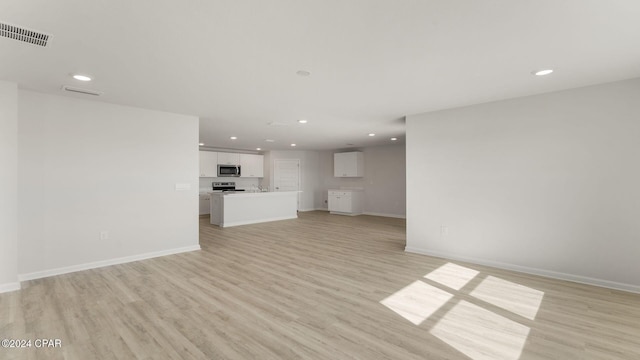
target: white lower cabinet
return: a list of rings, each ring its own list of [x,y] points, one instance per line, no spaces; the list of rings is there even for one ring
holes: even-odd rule
[[[358,215],[363,213],[363,192],[360,190],[328,190],[328,208],[331,214],[350,215]]]
[[[208,194],[200,194],[199,197],[199,214],[201,215],[205,215],[210,213],[210,195]]]
[[[223,220],[224,216],[223,211],[224,211],[223,202],[223,195],[220,191],[220,193],[211,194],[210,199],[210,222],[211,224],[220,226]]]

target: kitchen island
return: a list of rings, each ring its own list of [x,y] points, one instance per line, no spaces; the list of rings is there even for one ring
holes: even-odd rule
[[[210,223],[222,227],[226,227],[282,220],[297,218],[297,213],[298,191],[285,191],[283,192],[243,192],[231,193],[225,192],[211,193],[210,202]]]

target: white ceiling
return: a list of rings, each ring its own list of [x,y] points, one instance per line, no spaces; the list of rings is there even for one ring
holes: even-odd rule
[[[640,76],[640,1],[636,0],[314,0],[191,0],[177,1],[141,0],[80,1],[62,0],[1,0],[0,21],[54,35],[46,49],[0,37],[0,79],[17,82],[21,88],[61,95],[90,98],[61,92],[63,84],[104,91],[101,101],[199,116],[201,140],[210,146],[243,149],[286,149],[294,141],[300,149],[345,149],[347,143],[363,146],[387,144],[392,135],[404,140],[404,115],[625,79]],[[90,74],[96,79],[88,84],[76,81],[68,75],[77,72]],[[531,76],[532,69],[554,68],[555,74],[545,77]],[[308,78],[295,75],[298,69],[312,72]],[[308,125],[298,125],[297,119],[309,119]],[[379,135],[368,138],[369,131]],[[267,137],[277,142],[266,143]]]

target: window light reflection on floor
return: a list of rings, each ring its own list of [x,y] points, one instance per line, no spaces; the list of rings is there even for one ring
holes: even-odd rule
[[[544,292],[492,276],[487,276],[469,295],[529,319],[534,321],[544,296]]]
[[[530,329],[526,326],[466,301],[461,300],[431,329],[430,333],[462,353],[474,360],[492,360],[496,359],[515,360],[519,359],[527,339]]]
[[[453,297],[453,295],[447,292],[418,280],[379,302],[387,307],[415,325],[419,325]]]
[[[451,263],[446,263],[423,277],[451,289],[446,291],[420,280],[416,281],[386,298],[381,303],[415,325],[421,324],[446,304],[446,312],[437,315],[439,319],[429,331],[433,335],[473,360],[496,359],[519,360],[531,328],[521,323],[525,319],[534,320],[542,303],[544,292],[493,276],[479,277],[480,272],[469,268]],[[496,306],[511,313],[496,313]],[[469,284],[477,277],[476,282]]]
[[[459,290],[475,277],[479,272],[475,270],[452,263],[446,263],[423,277],[456,290]]]

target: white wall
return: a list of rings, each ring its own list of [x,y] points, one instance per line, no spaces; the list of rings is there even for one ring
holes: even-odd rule
[[[17,84],[0,81],[0,293],[19,289],[17,257],[17,241],[18,237],[17,222],[18,158],[18,129],[18,93]]]
[[[59,269],[67,269],[90,263],[198,248],[198,118],[19,90],[19,144],[18,267],[22,278],[32,278],[54,273]],[[187,191],[175,191],[176,183],[189,183],[191,188]],[[109,240],[100,240],[100,231],[109,231]]]
[[[356,188],[363,189],[365,195],[364,212],[368,214],[398,217],[405,217],[406,211],[406,171],[405,144],[392,145],[369,147],[361,149],[364,157],[364,177],[358,178],[337,178],[333,176],[333,153],[342,151],[323,152],[321,158],[321,171],[323,180],[323,189],[321,207],[327,209],[327,189],[352,189]]]
[[[407,202],[407,250],[426,253],[635,291],[640,291],[640,272],[637,267],[640,244],[640,79],[627,81],[407,117],[407,190],[410,195]],[[448,226],[448,235],[444,235],[441,226]]]

